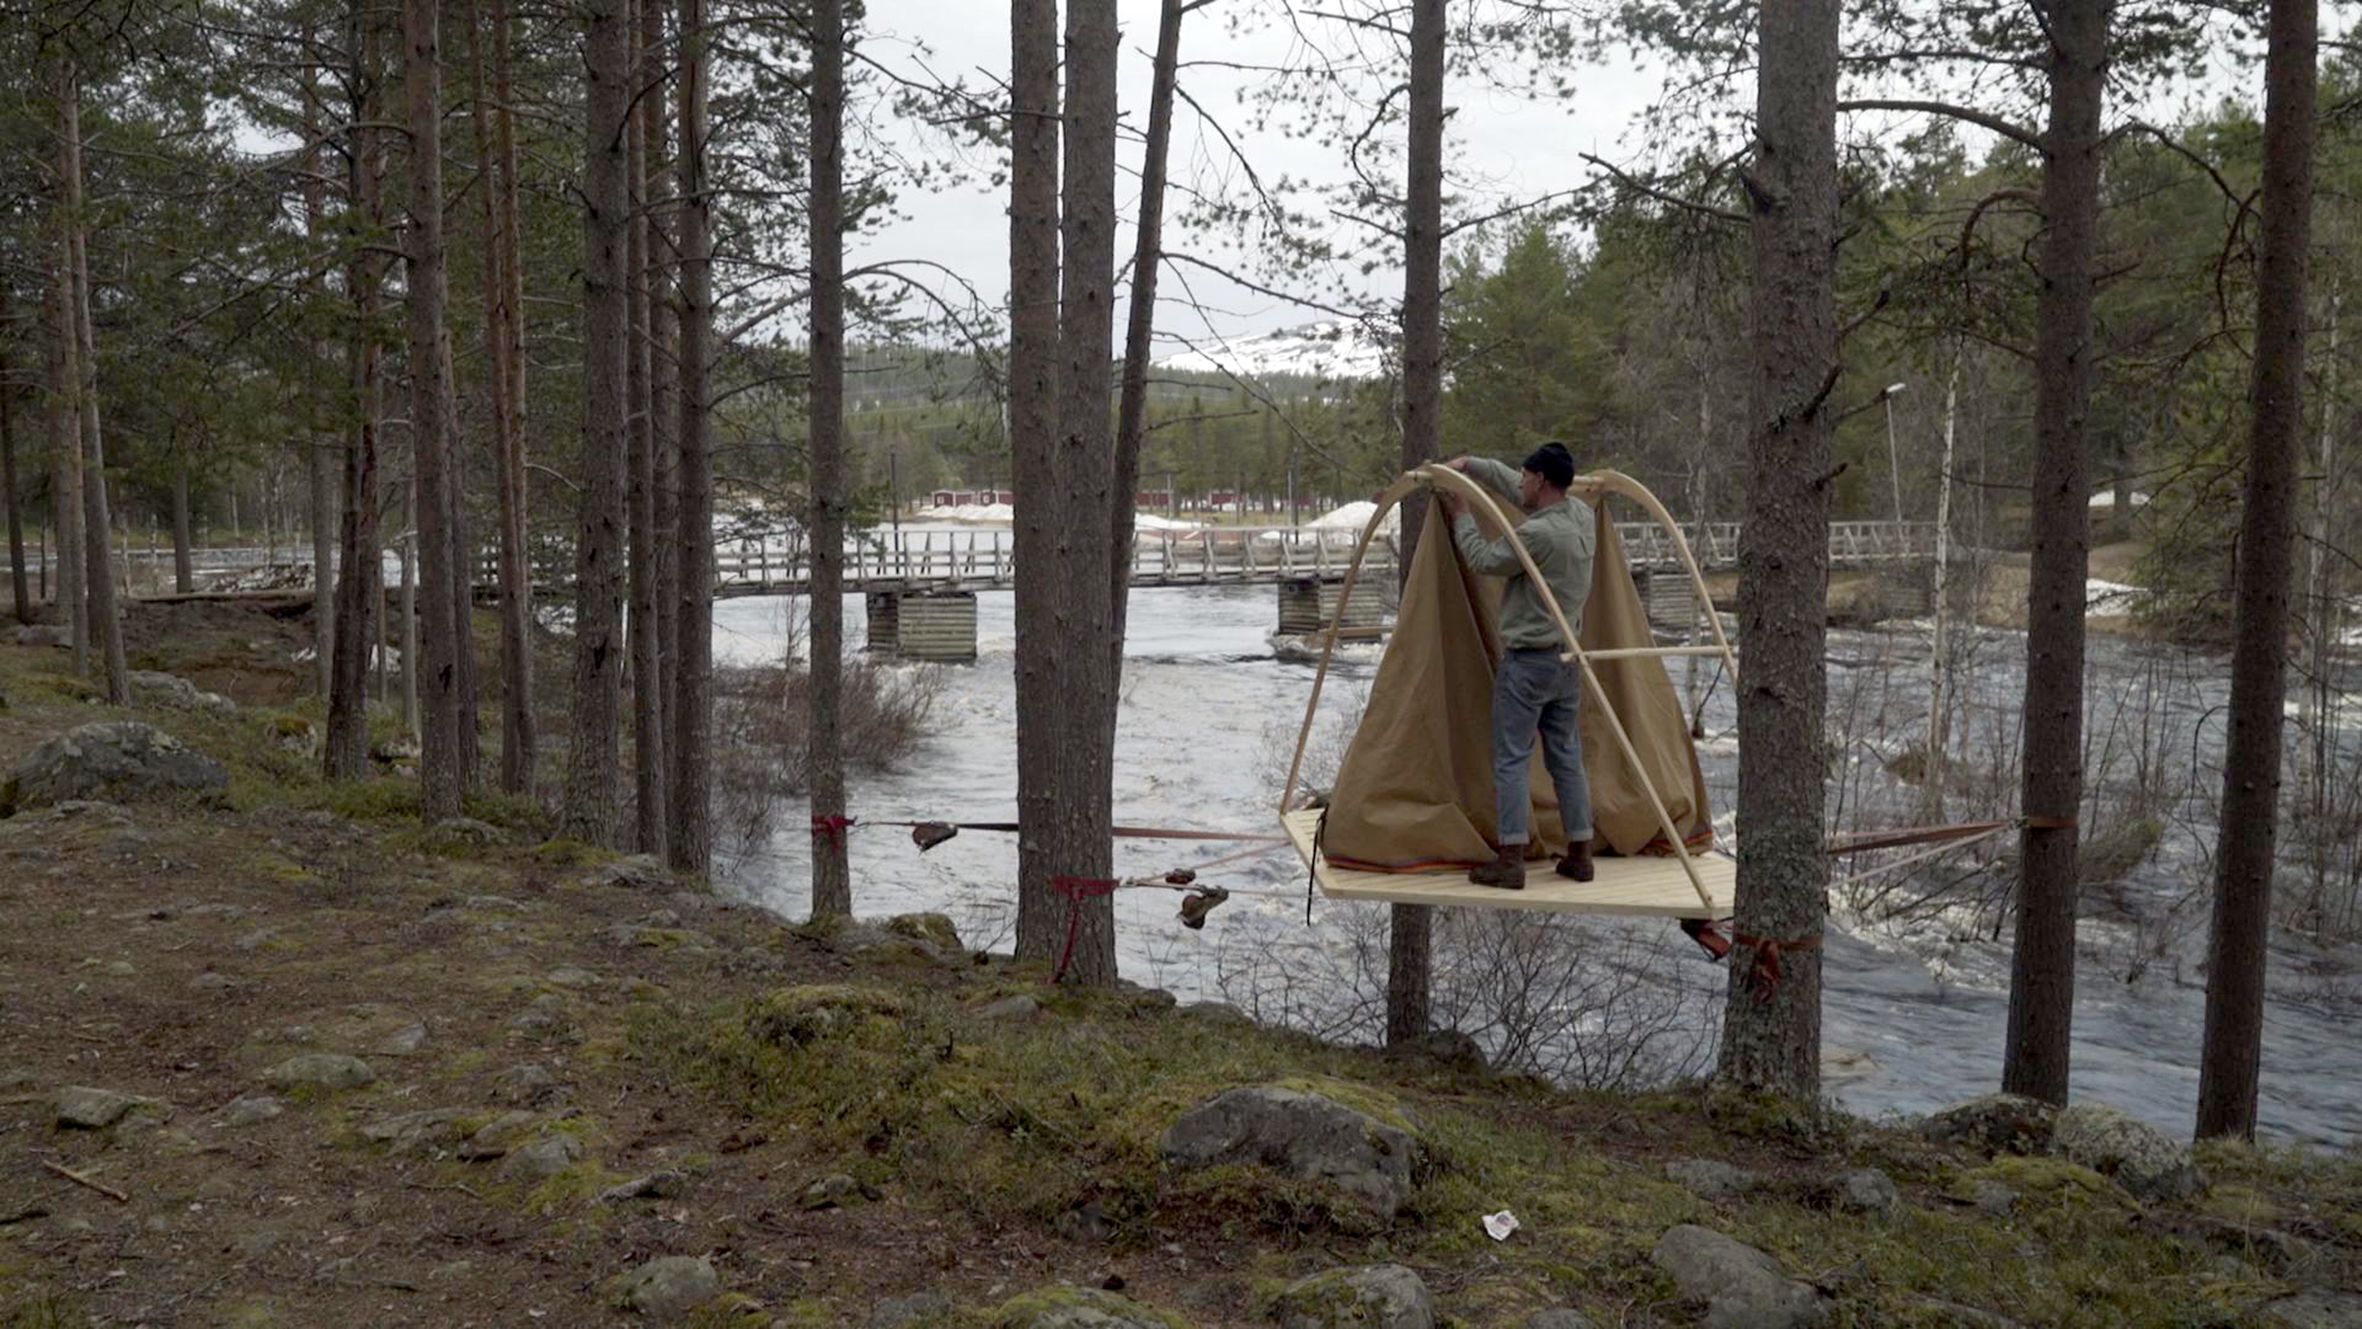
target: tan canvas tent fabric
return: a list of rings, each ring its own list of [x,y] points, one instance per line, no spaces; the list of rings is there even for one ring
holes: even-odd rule
[[[1492,672],[1501,651],[1493,619],[1502,583],[1469,571],[1439,521],[1418,544],[1403,591],[1395,629],[1329,800],[1321,846],[1332,863],[1366,869],[1409,871],[1489,860],[1496,824],[1490,733]],[[1624,724],[1642,767],[1637,771],[1614,740],[1594,693],[1585,692],[1581,726],[1594,810],[1595,850],[1628,855],[1664,847],[1662,827],[1641,780],[1642,769],[1692,847],[1711,838],[1711,815],[1703,776],[1671,678],[1656,657],[1593,661],[1593,672]],[[1579,630],[1586,651],[1651,646],[1654,640],[1619,538],[1603,507],[1599,515],[1592,588]],[[1530,772],[1535,854],[1563,852],[1566,840],[1539,751]]]

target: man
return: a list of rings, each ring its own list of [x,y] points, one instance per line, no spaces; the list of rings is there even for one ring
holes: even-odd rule
[[[1528,774],[1538,732],[1570,846],[1555,871],[1580,883],[1593,880],[1591,808],[1578,723],[1582,684],[1580,668],[1560,658],[1569,647],[1508,535],[1489,541],[1464,503],[1453,492],[1441,491],[1456,545],[1466,564],[1478,572],[1508,579],[1498,618],[1504,654],[1495,672],[1492,711],[1493,768],[1499,814],[1495,860],[1470,871],[1471,882],[1501,889],[1523,889],[1526,879],[1525,856],[1531,837]],[[1576,469],[1566,446],[1550,441],[1525,458],[1521,472],[1491,460],[1462,456],[1449,465],[1518,504],[1529,515],[1516,534],[1569,624],[1578,632],[1591,581],[1596,532],[1590,507],[1566,493]]]

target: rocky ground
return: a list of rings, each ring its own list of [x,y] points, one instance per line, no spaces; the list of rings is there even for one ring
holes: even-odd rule
[[[2362,1168],[2353,1159],[2211,1148],[2196,1156],[2113,1113],[1989,1101],[1911,1128],[1804,1119],[1696,1091],[1611,1100],[1490,1075],[1452,1038],[1405,1058],[1330,1047],[1151,993],[1052,990],[1033,969],[968,953],[939,917],[800,931],[633,860],[546,838],[532,808],[486,800],[469,821],[420,832],[407,779],[321,783],[277,636],[217,630],[194,662],[154,635],[137,662],[204,685],[149,678],[134,708],[96,706],[49,646],[0,646],[0,804],[0,1012],[0,1326],[946,1325],[1022,1329],[1260,1326],[2322,1325],[2362,1325]],[[1507,1212],[1517,1225],[1496,1241],[1484,1219]]]

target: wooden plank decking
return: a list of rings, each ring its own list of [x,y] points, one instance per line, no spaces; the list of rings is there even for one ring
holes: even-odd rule
[[[1700,876],[1714,900],[1713,908],[1704,907],[1680,863],[1669,857],[1598,857],[1596,881],[1581,884],[1556,876],[1545,861],[1531,865],[1525,891],[1507,891],[1473,885],[1466,880],[1464,868],[1405,873],[1384,873],[1338,868],[1313,855],[1312,842],[1320,813],[1308,808],[1283,816],[1283,829],[1301,857],[1313,867],[1314,877],[1330,898],[1461,907],[1500,908],[1585,914],[1702,918],[1726,918],[1734,912],[1736,859],[1715,851],[1696,858]]]

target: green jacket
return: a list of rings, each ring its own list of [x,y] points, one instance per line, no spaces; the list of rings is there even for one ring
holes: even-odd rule
[[[1529,516],[1516,532],[1569,622],[1579,634],[1591,583],[1596,536],[1592,509],[1572,495]],[[1556,624],[1516,554],[1509,537],[1487,541],[1473,515],[1464,511],[1453,524],[1455,543],[1465,562],[1477,572],[1508,579],[1498,619],[1503,641],[1509,649],[1566,648]],[[1515,508],[1520,472],[1500,462],[1472,458],[1467,475],[1506,499],[1505,506]]]

